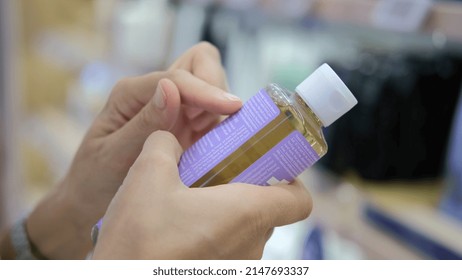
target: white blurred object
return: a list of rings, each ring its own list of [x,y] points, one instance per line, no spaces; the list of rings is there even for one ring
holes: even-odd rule
[[[307,15],[313,4],[315,0],[288,0],[284,1],[276,0],[264,0],[262,4],[263,8],[270,14],[274,16],[290,18],[300,18]]]
[[[202,34],[204,27],[206,16],[206,11],[203,5],[211,1],[189,1],[192,2],[200,2],[197,4],[191,4],[185,1],[179,4],[176,12],[174,28],[172,35],[172,42],[169,54],[168,65],[172,63],[182,54],[188,49],[201,40]]]
[[[406,32],[411,32],[418,31],[425,21],[430,11],[434,4],[432,0],[382,0],[377,3],[375,10],[373,8],[372,17],[372,23],[377,27],[395,31]]]
[[[22,138],[32,146],[43,153],[46,158],[53,176],[53,178],[61,178],[65,175],[75,153],[84,135],[86,129],[73,119],[68,117],[66,112],[52,108],[48,108],[24,120],[21,130]]]
[[[63,69],[73,71],[81,69],[85,64],[101,56],[103,52],[103,42],[100,37],[87,34],[80,32],[71,32],[55,29],[57,30],[52,30],[40,32],[34,39],[35,50],[46,60],[53,63]]]
[[[172,30],[171,26],[172,22],[173,13],[167,0],[159,0],[155,1],[147,0],[138,0],[136,1],[120,1],[116,7],[114,16],[113,35],[113,40],[112,44],[113,50],[113,59],[122,65],[131,66],[132,68],[144,71],[148,70],[161,68],[165,62],[169,47]]]
[[[281,260],[286,259],[300,259],[302,254],[304,239],[307,233],[309,228],[307,221],[308,220],[304,220],[290,225],[275,228],[273,233],[271,237],[268,241],[266,245],[264,250],[262,259],[277,259]]]
[[[218,2],[220,2],[226,7],[231,9],[243,11],[250,9],[256,6],[258,0],[222,0]]]
[[[121,78],[125,74],[115,66],[103,61],[95,61],[89,63],[83,67],[78,80],[70,84],[68,89],[67,110],[70,118],[72,118],[77,122],[85,129],[87,129],[97,115],[102,109],[107,100],[112,88],[119,78]]]

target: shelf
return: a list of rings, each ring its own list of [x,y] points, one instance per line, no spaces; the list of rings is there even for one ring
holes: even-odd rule
[[[357,177],[349,175],[343,179],[313,168],[303,174],[302,179],[309,188],[313,198],[314,205],[312,215],[307,219],[313,221],[327,232],[334,232],[343,239],[353,244],[361,250],[364,259],[430,259],[449,258],[462,255],[462,248],[459,238],[462,234],[462,224],[438,210],[438,204],[443,185],[441,180],[413,182],[386,182],[380,183],[363,180]]]
[[[364,26],[372,26],[371,16],[379,0],[317,0],[313,6],[311,12],[317,17],[328,21],[341,22]],[[458,2],[439,2],[434,4],[421,30],[426,33],[431,33],[436,31],[446,35],[450,39],[455,41],[462,42],[462,13],[462,3]]]

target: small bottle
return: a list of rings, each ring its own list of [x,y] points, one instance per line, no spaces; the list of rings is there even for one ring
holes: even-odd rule
[[[185,151],[180,160],[179,167],[180,176],[184,184],[190,187],[204,187],[236,182],[260,185],[264,186],[291,182],[301,173],[313,164],[327,152],[327,144],[323,136],[322,127],[327,127],[358,103],[350,91],[337,75],[327,64],[323,64],[297,87],[294,93],[275,84],[270,84],[248,100],[238,112],[232,115],[225,120]]]
[[[179,173],[184,184],[190,187],[204,187],[236,182],[253,184],[265,186],[291,182],[306,169],[311,166],[327,152],[327,145],[322,132],[322,127],[327,127],[357,104],[357,101],[350,91],[337,75],[327,64],[323,64],[297,87],[294,93],[275,84],[270,84],[247,101],[239,111],[229,117],[205,135],[183,153],[179,165]],[[102,224],[101,220],[92,228],[92,241],[96,243],[99,230]]]

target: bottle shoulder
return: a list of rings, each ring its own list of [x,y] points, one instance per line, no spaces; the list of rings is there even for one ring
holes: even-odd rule
[[[322,129],[322,124],[314,113],[298,94],[273,83],[265,87],[265,90],[278,108],[287,116],[292,126],[302,134],[321,157],[327,152],[327,144],[324,137]]]

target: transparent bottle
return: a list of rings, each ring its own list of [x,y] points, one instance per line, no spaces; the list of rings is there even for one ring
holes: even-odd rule
[[[271,84],[261,90],[247,102],[243,106],[238,112],[229,117],[201,138],[196,143],[183,153],[179,165],[179,173],[184,184],[189,187],[204,187],[236,182],[249,183],[263,186],[291,182],[302,172],[327,153],[327,145],[322,132],[322,127],[327,127],[357,104],[357,100],[346,86],[327,64],[323,64],[297,87],[294,93],[275,84]],[[92,229],[92,241],[96,241],[102,219]]]
[[[270,84],[245,103],[241,110],[224,121],[218,126],[208,133],[183,154],[179,166],[180,176],[186,185],[192,187],[202,187],[211,186],[233,182],[240,182],[261,185],[270,185],[290,182],[304,170],[312,165],[327,152],[327,145],[321,129],[329,125],[358,103],[347,87],[327,64],[323,64],[297,87],[294,93],[275,84]]]

